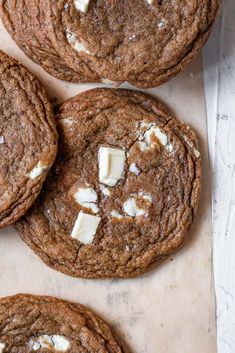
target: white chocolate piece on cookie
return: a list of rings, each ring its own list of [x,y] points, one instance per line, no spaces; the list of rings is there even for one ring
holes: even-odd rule
[[[52,349],[58,352],[66,352],[70,346],[70,343],[68,339],[61,335],[42,335],[32,339],[31,338],[29,345],[32,350],[38,350],[42,348],[48,349]]]
[[[80,204],[86,203],[89,202],[96,202],[97,200],[97,194],[93,188],[89,187],[85,188],[78,188],[76,192],[74,194],[75,201]]]
[[[74,195],[73,195],[76,202],[82,206],[90,210],[94,213],[98,213],[99,212],[99,208],[98,207],[95,203],[96,203],[98,198],[97,195],[97,194],[93,188],[89,187],[85,188],[78,188]]]
[[[140,174],[140,170],[138,168],[135,163],[132,163],[129,168],[129,171],[138,176]]]
[[[3,353],[5,348],[5,344],[1,342],[0,343],[0,353]]]
[[[87,49],[86,48],[83,43],[79,42],[76,35],[68,30],[66,32],[66,37],[69,43],[77,52],[82,52],[91,55],[91,52]]]
[[[110,190],[108,188],[101,184],[100,187],[100,189],[104,196],[110,196]]]
[[[114,218],[118,219],[122,219],[125,217],[119,213],[115,210],[114,210],[112,211],[111,212],[111,216]]]
[[[87,13],[88,11],[90,0],[74,0],[74,5],[76,9],[82,12]]]
[[[119,180],[123,177],[125,162],[126,157],[125,155],[125,151],[118,149],[106,147],[100,147],[99,150],[98,154],[99,170],[99,180],[100,182],[109,186],[115,186]]]
[[[99,212],[99,208],[96,204],[91,202],[86,202],[88,203],[84,203],[83,202],[82,207],[89,209],[91,211],[95,214],[97,214]]]
[[[74,227],[71,234],[71,237],[77,239],[81,242],[85,244],[92,244],[94,238],[101,219],[99,216],[96,216],[84,213],[85,212],[80,211],[74,225]]]
[[[73,119],[72,117],[68,117],[66,118],[65,118],[58,120],[58,123],[66,126],[71,126],[73,123]]]
[[[43,164],[40,160],[35,167],[29,172],[28,176],[30,179],[34,179],[40,176],[48,167],[49,166],[43,165]]]
[[[135,217],[143,215],[146,212],[142,209],[141,209],[137,206],[135,198],[131,197],[123,204],[123,208],[127,215],[132,216],[130,217]]]
[[[153,137],[156,137],[160,144],[166,148],[168,152],[172,152],[173,151],[173,147],[168,141],[168,137],[166,133],[161,129],[154,124],[156,123],[147,123],[143,121],[143,122],[140,123],[140,130],[138,133],[139,147],[141,151],[142,152],[154,146],[154,141]]]

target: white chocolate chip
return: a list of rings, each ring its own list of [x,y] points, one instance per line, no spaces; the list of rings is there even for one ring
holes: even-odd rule
[[[30,348],[36,351],[42,348],[51,349],[52,347],[55,351],[62,352],[66,352],[70,346],[70,343],[68,339],[61,335],[41,335],[30,340],[29,344]]]
[[[34,179],[40,176],[48,167],[49,166],[43,165],[41,161],[39,161],[35,167],[29,172],[28,176],[30,179]]]
[[[152,196],[148,194],[144,194],[144,192],[140,192],[139,191],[138,196],[150,202],[152,202]]]
[[[148,4],[152,5],[154,0],[146,0]]]
[[[97,194],[93,188],[89,187],[85,188],[78,188],[74,195],[73,195],[76,202],[82,206],[86,208],[91,210],[93,213],[97,213],[99,212],[99,208],[98,207],[95,203],[96,203],[98,198],[97,195]]]
[[[146,131],[150,129],[151,127],[155,125],[155,123],[147,123],[143,121],[141,121],[140,126],[140,130],[142,131]]]
[[[132,163],[129,168],[129,171],[138,176],[140,174],[140,170],[138,168],[135,163]]]
[[[196,158],[199,158],[200,157],[200,153],[195,147],[194,150],[194,154]]]
[[[74,0],[74,4],[76,9],[85,13],[89,12],[88,11],[89,5],[90,0]]]
[[[78,188],[76,192],[74,193],[74,197],[77,203],[82,204],[86,202],[96,202],[97,200],[97,194],[93,188],[89,187],[87,188]]]
[[[80,211],[77,218],[72,231],[71,236],[72,237],[79,240],[81,242],[85,244],[92,244],[94,238],[101,219],[99,216],[94,216],[89,214],[83,213],[85,212]]]
[[[135,217],[143,215],[146,212],[142,209],[141,209],[137,206],[135,198],[131,197],[123,204],[123,208],[126,213],[127,214],[132,217]]]
[[[124,216],[120,214],[115,210],[114,210],[112,211],[111,212],[111,216],[114,218],[120,219],[124,218]]]
[[[60,123],[64,125],[71,126],[73,123],[73,118],[72,117],[68,117],[66,118],[60,119],[59,122]]]
[[[100,147],[98,155],[99,167],[99,180],[100,182],[109,186],[115,186],[119,180],[123,177],[125,161],[126,157],[125,155],[125,151],[121,150],[122,149],[117,149],[106,147]]]
[[[66,33],[66,37],[69,43],[77,52],[82,52],[91,55],[91,52],[87,49],[85,47],[83,43],[79,42],[75,34],[67,30]]]
[[[168,152],[172,152],[173,150],[173,145],[168,142],[168,138],[165,132],[163,132],[160,128],[155,125],[155,123],[147,123],[143,121],[143,122],[140,123],[140,130],[138,133],[139,147],[142,152],[150,148],[154,145],[154,142],[152,138],[153,136],[157,137],[158,141],[166,148]]]
[[[5,142],[4,137],[5,136],[0,136],[0,144],[3,144]]]
[[[141,141],[139,143],[140,151],[143,152],[147,149],[149,148],[147,144],[145,142]]]
[[[90,55],[92,53],[87,49],[86,49],[83,43],[76,41],[73,47],[77,52],[83,52]]]
[[[100,189],[104,196],[105,195],[106,196],[110,196],[110,192],[108,188],[101,184],[100,187]]]
[[[99,208],[95,203],[89,202],[90,203],[86,202],[88,203],[84,203],[80,206],[82,206],[90,210],[94,213],[97,214],[99,212]]]
[[[146,143],[150,146],[152,142],[152,135],[155,135],[163,146],[166,146],[168,141],[167,135],[161,131],[158,127],[154,126],[153,125],[150,129],[145,132],[144,136]]]
[[[165,26],[165,22],[166,21],[162,20],[157,24],[158,28],[163,28]]]
[[[5,344],[0,342],[0,353],[3,353],[5,348]]]

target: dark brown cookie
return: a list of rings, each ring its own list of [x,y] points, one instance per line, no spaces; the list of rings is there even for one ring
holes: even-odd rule
[[[38,195],[48,172],[55,158],[57,149],[57,136],[55,123],[51,105],[45,91],[39,82],[19,63],[0,51],[0,228],[13,223],[23,215],[33,203]]]
[[[1,17],[6,28],[18,45],[25,53],[29,57],[44,68],[49,73],[59,79],[74,82],[96,81],[97,76],[88,69],[86,69],[87,65],[81,63],[81,69],[76,71],[67,66],[63,58],[61,57],[52,44],[48,34],[48,30],[45,24],[45,6],[41,0],[0,0],[0,11]]]
[[[156,100],[142,93],[127,90],[95,89],[83,93],[65,102],[60,106],[57,118],[60,137],[59,154],[37,202],[23,218],[16,225],[22,238],[41,258],[48,266],[72,276],[89,278],[132,277],[139,275],[155,266],[175,251],[184,243],[198,207],[201,181],[201,159],[195,134],[189,127],[169,115],[166,109]]]
[[[0,299],[0,352],[2,353],[59,352],[82,353],[123,353],[127,351],[117,342],[111,330],[105,322],[85,307],[79,304],[72,303],[57,299],[53,297],[26,295],[21,294],[14,296]]]
[[[136,86],[145,88],[160,85],[171,78],[184,69],[204,44],[208,36],[219,6],[219,0],[202,0],[198,1],[192,0],[172,0],[168,1],[148,0],[85,0],[81,1],[73,0],[43,0],[48,11],[46,11],[50,36],[54,46],[64,59],[75,71],[79,69],[81,60],[85,60],[104,82],[110,81],[127,81]]]

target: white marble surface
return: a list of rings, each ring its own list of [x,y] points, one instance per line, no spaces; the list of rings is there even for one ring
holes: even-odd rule
[[[211,37],[204,51],[205,74],[209,146],[213,180],[213,198],[212,203],[213,207],[214,261],[214,271],[217,307],[217,335],[218,353],[235,353],[235,347],[235,241],[235,0],[224,0],[221,14]]]

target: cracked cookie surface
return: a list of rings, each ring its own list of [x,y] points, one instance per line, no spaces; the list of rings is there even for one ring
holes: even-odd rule
[[[51,105],[45,91],[39,82],[30,74],[26,68],[16,61],[0,51],[0,228],[16,222],[28,209],[32,205],[39,193],[48,172],[55,158],[57,150],[57,135],[55,123]]]
[[[92,70],[105,82],[110,80],[117,82],[127,81],[135,86],[145,88],[160,85],[184,69],[204,44],[208,36],[219,6],[220,0],[179,0],[161,1],[155,0],[151,1],[143,0],[97,0],[85,1],[89,4],[83,9],[76,0],[44,0],[47,17],[47,21],[51,39],[55,47],[65,60],[74,70],[79,70],[81,59],[85,60]]]
[[[24,353],[41,352],[96,353],[126,353],[127,351],[117,340],[114,336],[111,330],[105,322],[87,308],[79,304],[64,301],[53,297],[26,295],[21,294],[12,297],[8,297],[0,299],[0,349],[1,353]]]
[[[197,138],[190,127],[171,117],[164,106],[155,99],[142,93],[128,90],[94,89],[83,93],[61,104],[56,118],[59,131],[59,154],[37,202],[16,226],[22,238],[48,266],[72,276],[88,278],[134,277],[152,268],[178,249],[184,243],[196,213],[199,201],[201,181],[201,161]]]

